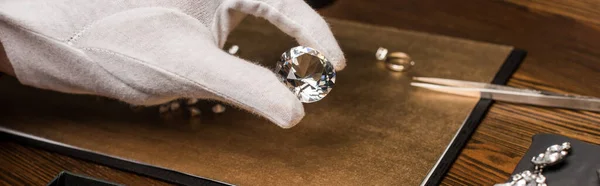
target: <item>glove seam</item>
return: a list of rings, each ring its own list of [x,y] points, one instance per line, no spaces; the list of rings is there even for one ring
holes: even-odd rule
[[[33,29],[22,26],[14,23],[8,20],[12,20],[10,17],[2,14],[0,14],[0,23],[4,23],[8,27],[13,27],[17,32],[21,31],[27,34],[47,39],[50,42],[54,42],[62,44],[66,44],[62,40],[42,33],[38,32]],[[7,52],[7,56],[9,60],[13,67],[14,73],[17,79],[22,83],[28,85],[38,85],[39,82],[31,79],[31,75],[25,71],[30,70],[26,67],[25,67],[16,61],[20,61],[12,59],[14,57]],[[0,40],[5,37],[1,31],[0,33]],[[77,50],[76,48],[71,46],[73,50]],[[89,92],[88,90],[84,92]]]
[[[91,22],[93,23],[88,24],[81,29],[66,40],[63,42],[65,42],[70,45],[74,45],[72,44],[77,41],[85,32],[91,28],[94,24],[103,19],[103,18],[98,20]]]
[[[62,40],[57,38],[52,37],[36,31],[30,28],[25,27],[17,24],[14,24],[10,21],[6,21],[6,20],[10,20],[10,17],[2,14],[0,14],[0,20],[5,20],[3,22],[6,24],[22,30],[28,32],[47,38],[54,40],[58,42],[62,42]]]
[[[210,28],[212,33],[213,40],[216,41],[216,42],[220,49],[221,48],[223,47],[218,40],[219,39],[217,35],[219,35],[220,34],[215,31],[216,30],[218,29],[214,29],[217,27],[217,16],[218,16],[220,12],[219,12],[226,2],[227,1],[224,1],[219,4],[216,9],[212,19],[211,22],[211,26]]]
[[[146,7],[139,7],[125,10],[116,12],[113,13],[100,18],[93,21],[82,28],[78,31],[73,34],[68,38],[70,39],[62,40],[61,41],[66,43],[70,45],[75,45],[75,44],[79,39],[83,37],[86,32],[92,28],[98,23],[104,20],[112,17],[116,15],[136,10],[145,9],[164,9],[172,11],[183,14],[196,20],[198,19],[184,12],[179,9],[165,7],[157,6],[148,6]]]
[[[148,94],[147,92],[140,90],[129,84],[124,81],[117,76],[112,73],[101,65],[99,64],[94,60],[89,60],[91,61],[95,64],[97,65],[113,77],[120,80],[123,84],[132,89],[143,93]],[[106,53],[110,53],[102,49],[90,48],[82,48],[82,50],[87,51],[97,51]]]
[[[238,101],[229,96],[220,94],[216,91],[197,82],[185,77],[162,68],[153,65],[145,62],[145,61],[137,58],[110,50],[101,48],[89,47],[85,47],[81,50],[96,51],[103,52],[109,54],[122,57],[133,60],[145,66],[155,69],[159,69],[163,73],[174,76],[200,87],[206,90],[211,93],[222,97],[236,104],[242,105],[249,108],[255,108],[240,101]],[[258,113],[264,117],[273,121],[281,122],[281,121],[257,109],[251,109]],[[134,88],[126,83],[125,84],[129,87]],[[107,69],[102,68],[105,70]]]

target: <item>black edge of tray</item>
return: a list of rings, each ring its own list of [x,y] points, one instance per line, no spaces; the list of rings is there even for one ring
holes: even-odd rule
[[[44,141],[38,138],[11,132],[0,130],[0,139],[5,139],[14,141],[21,144],[49,151],[97,164],[136,174],[156,179],[162,181],[178,185],[199,186],[229,186],[230,184],[220,182],[168,169],[142,163],[111,156],[57,143],[53,143],[48,141]]]
[[[494,102],[493,100],[487,99],[480,99],[460,128],[446,150],[421,184],[423,186],[435,186],[439,185],[453,164],[460,154],[462,150],[470,139]],[[492,84],[505,85],[527,55],[527,51],[520,49],[513,49],[497,73],[492,81]]]
[[[126,186],[124,185],[118,184],[103,180],[90,177],[86,175],[81,174],[77,174],[67,171],[62,171],[48,184],[45,186],[71,186],[75,185],[96,186]]]

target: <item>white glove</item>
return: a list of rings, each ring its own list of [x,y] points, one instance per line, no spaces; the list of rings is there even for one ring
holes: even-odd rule
[[[99,95],[117,99],[135,105],[156,105],[180,98],[195,98],[219,100],[263,116],[283,128],[291,128],[305,116],[302,103],[276,78],[275,74],[268,69],[228,54],[221,50],[229,33],[242,19],[246,13],[265,18],[284,32],[296,38],[299,44],[319,50],[329,58],[337,71],[345,67],[345,59],[326,22],[302,0],[90,0],[86,1],[66,0],[5,0],[0,3],[0,38],[17,77],[22,84],[68,93]]]

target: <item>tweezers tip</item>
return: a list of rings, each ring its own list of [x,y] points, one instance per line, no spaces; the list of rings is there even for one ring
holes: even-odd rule
[[[411,82],[410,85],[415,87],[428,88],[426,87],[430,86],[430,84],[417,82]]]
[[[414,77],[411,79],[418,81],[424,78],[425,77]]]

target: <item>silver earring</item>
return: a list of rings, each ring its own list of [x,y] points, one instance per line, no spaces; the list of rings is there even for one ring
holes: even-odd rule
[[[535,166],[533,173],[529,170],[513,175],[511,181],[506,183],[496,184],[493,186],[547,186],[546,181],[546,177],[542,175],[543,168],[548,166],[555,165],[562,161],[568,154],[571,147],[570,142],[565,142],[560,145],[553,145],[547,148],[545,152],[541,153],[537,156],[533,157],[531,161]]]
[[[410,70],[415,64],[415,63],[409,55],[405,53],[401,52],[395,52],[389,53],[388,49],[381,47],[376,51],[375,55],[377,60],[382,61],[384,62],[386,67],[390,70],[398,72],[404,72]]]

